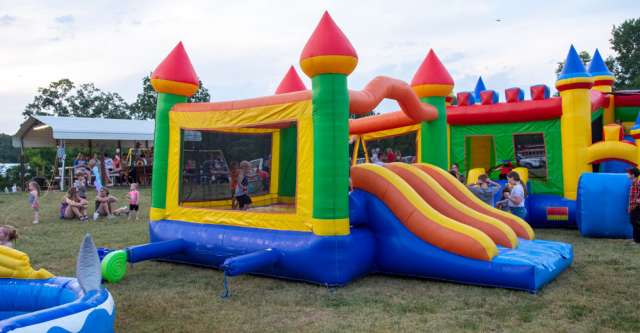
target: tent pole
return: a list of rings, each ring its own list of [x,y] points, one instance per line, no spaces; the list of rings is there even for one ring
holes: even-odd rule
[[[24,158],[24,148],[23,137],[21,137],[20,140],[20,189],[22,190],[24,186],[25,181],[24,176],[25,178]]]
[[[61,166],[62,168],[60,174],[60,191],[64,193],[65,187],[64,189],[65,175],[65,169],[66,151],[65,142],[66,141],[62,140],[60,141],[61,157],[60,155],[61,161]]]

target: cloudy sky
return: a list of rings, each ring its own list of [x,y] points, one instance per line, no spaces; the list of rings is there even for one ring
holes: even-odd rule
[[[366,1],[170,1],[60,1],[0,0],[0,132],[14,134],[23,118],[21,113],[39,88],[59,78],[68,78],[77,83],[94,82],[100,89],[117,92],[131,103],[141,88],[141,78],[154,69],[178,41],[183,41],[198,74],[216,101],[252,97],[271,94],[290,65],[296,65],[302,48],[326,8],[357,49],[360,61],[350,80],[350,89],[360,89],[376,75],[386,75],[409,81],[429,49],[434,49],[455,79],[456,91],[471,90],[480,74],[489,88],[500,91],[513,86],[527,87],[541,82],[553,86],[556,62],[563,59],[571,42],[580,50],[592,51],[598,47],[605,57],[612,54],[609,42],[612,26],[640,14],[640,1],[527,1],[430,1],[426,0]],[[396,108],[392,103],[384,103],[382,111]]]

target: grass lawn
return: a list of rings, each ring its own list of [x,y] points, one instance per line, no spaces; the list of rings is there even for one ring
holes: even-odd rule
[[[640,247],[627,240],[582,239],[576,230],[537,230],[537,238],[567,242],[574,245],[575,258],[573,266],[535,296],[525,292],[460,285],[434,281],[374,275],[360,279],[343,288],[329,289],[320,286],[261,277],[245,276],[229,279],[232,297],[221,300],[222,274],[217,270],[155,262],[141,263],[129,268],[127,276],[121,283],[107,286],[116,300],[117,330],[124,332],[232,332],[237,331],[298,332],[302,331],[321,332],[365,331],[395,332],[432,331],[444,332],[479,331],[552,332],[573,332],[640,331]],[[18,226],[20,236],[16,247],[30,254],[34,267],[44,267],[56,275],[74,276],[76,253],[83,236],[87,232],[92,234],[98,246],[117,248],[146,242],[149,189],[142,189],[140,221],[135,222],[120,218],[95,222],[62,221],[58,219],[58,204],[63,194],[56,192],[47,193],[42,200],[42,222],[38,225],[31,224],[32,216],[25,194],[0,194],[0,223]],[[125,190],[113,190],[117,198],[124,198]]]

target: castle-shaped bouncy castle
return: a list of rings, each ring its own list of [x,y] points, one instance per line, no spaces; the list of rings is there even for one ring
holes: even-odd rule
[[[308,91],[292,67],[274,95],[237,101],[206,103],[185,103],[198,89],[198,79],[182,43],[177,46],[152,74],[152,85],[158,93],[154,155],[150,242],[109,253],[102,262],[104,279],[114,282],[124,278],[127,263],[155,259],[219,268],[230,276],[248,273],[329,285],[343,285],[370,273],[412,276],[471,284],[537,291],[572,264],[572,247],[565,243],[537,240],[528,222],[480,201],[460,182],[446,171],[455,162],[472,178],[483,168],[486,173],[502,160],[511,160],[522,178],[530,182],[530,217],[542,224],[566,223],[581,212],[581,203],[599,180],[580,180],[581,174],[592,172],[592,165],[611,158],[637,164],[638,146],[621,141],[622,125],[613,124],[638,97],[611,94],[613,78],[597,53],[587,72],[572,48],[557,85],[561,97],[549,97],[549,89],[543,86],[532,87],[532,100],[524,101],[522,89],[507,89],[507,101],[499,104],[496,91],[477,91],[482,103],[476,105],[472,93],[459,93],[455,105],[451,105],[454,80],[431,49],[409,84],[389,77],[375,77],[361,90],[349,90],[348,77],[359,63],[355,48],[326,12],[301,52],[300,68],[313,82]],[[404,162],[371,163],[373,147],[384,148],[384,139],[402,142]],[[397,101],[400,111],[368,116],[384,98]],[[598,119],[603,119],[604,142],[593,138]]]

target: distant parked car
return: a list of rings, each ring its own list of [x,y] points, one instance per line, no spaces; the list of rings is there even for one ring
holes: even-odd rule
[[[538,168],[542,168],[546,166],[546,161],[545,157],[530,157],[526,158],[521,158],[518,160],[518,164],[523,167],[528,168],[534,169]]]

